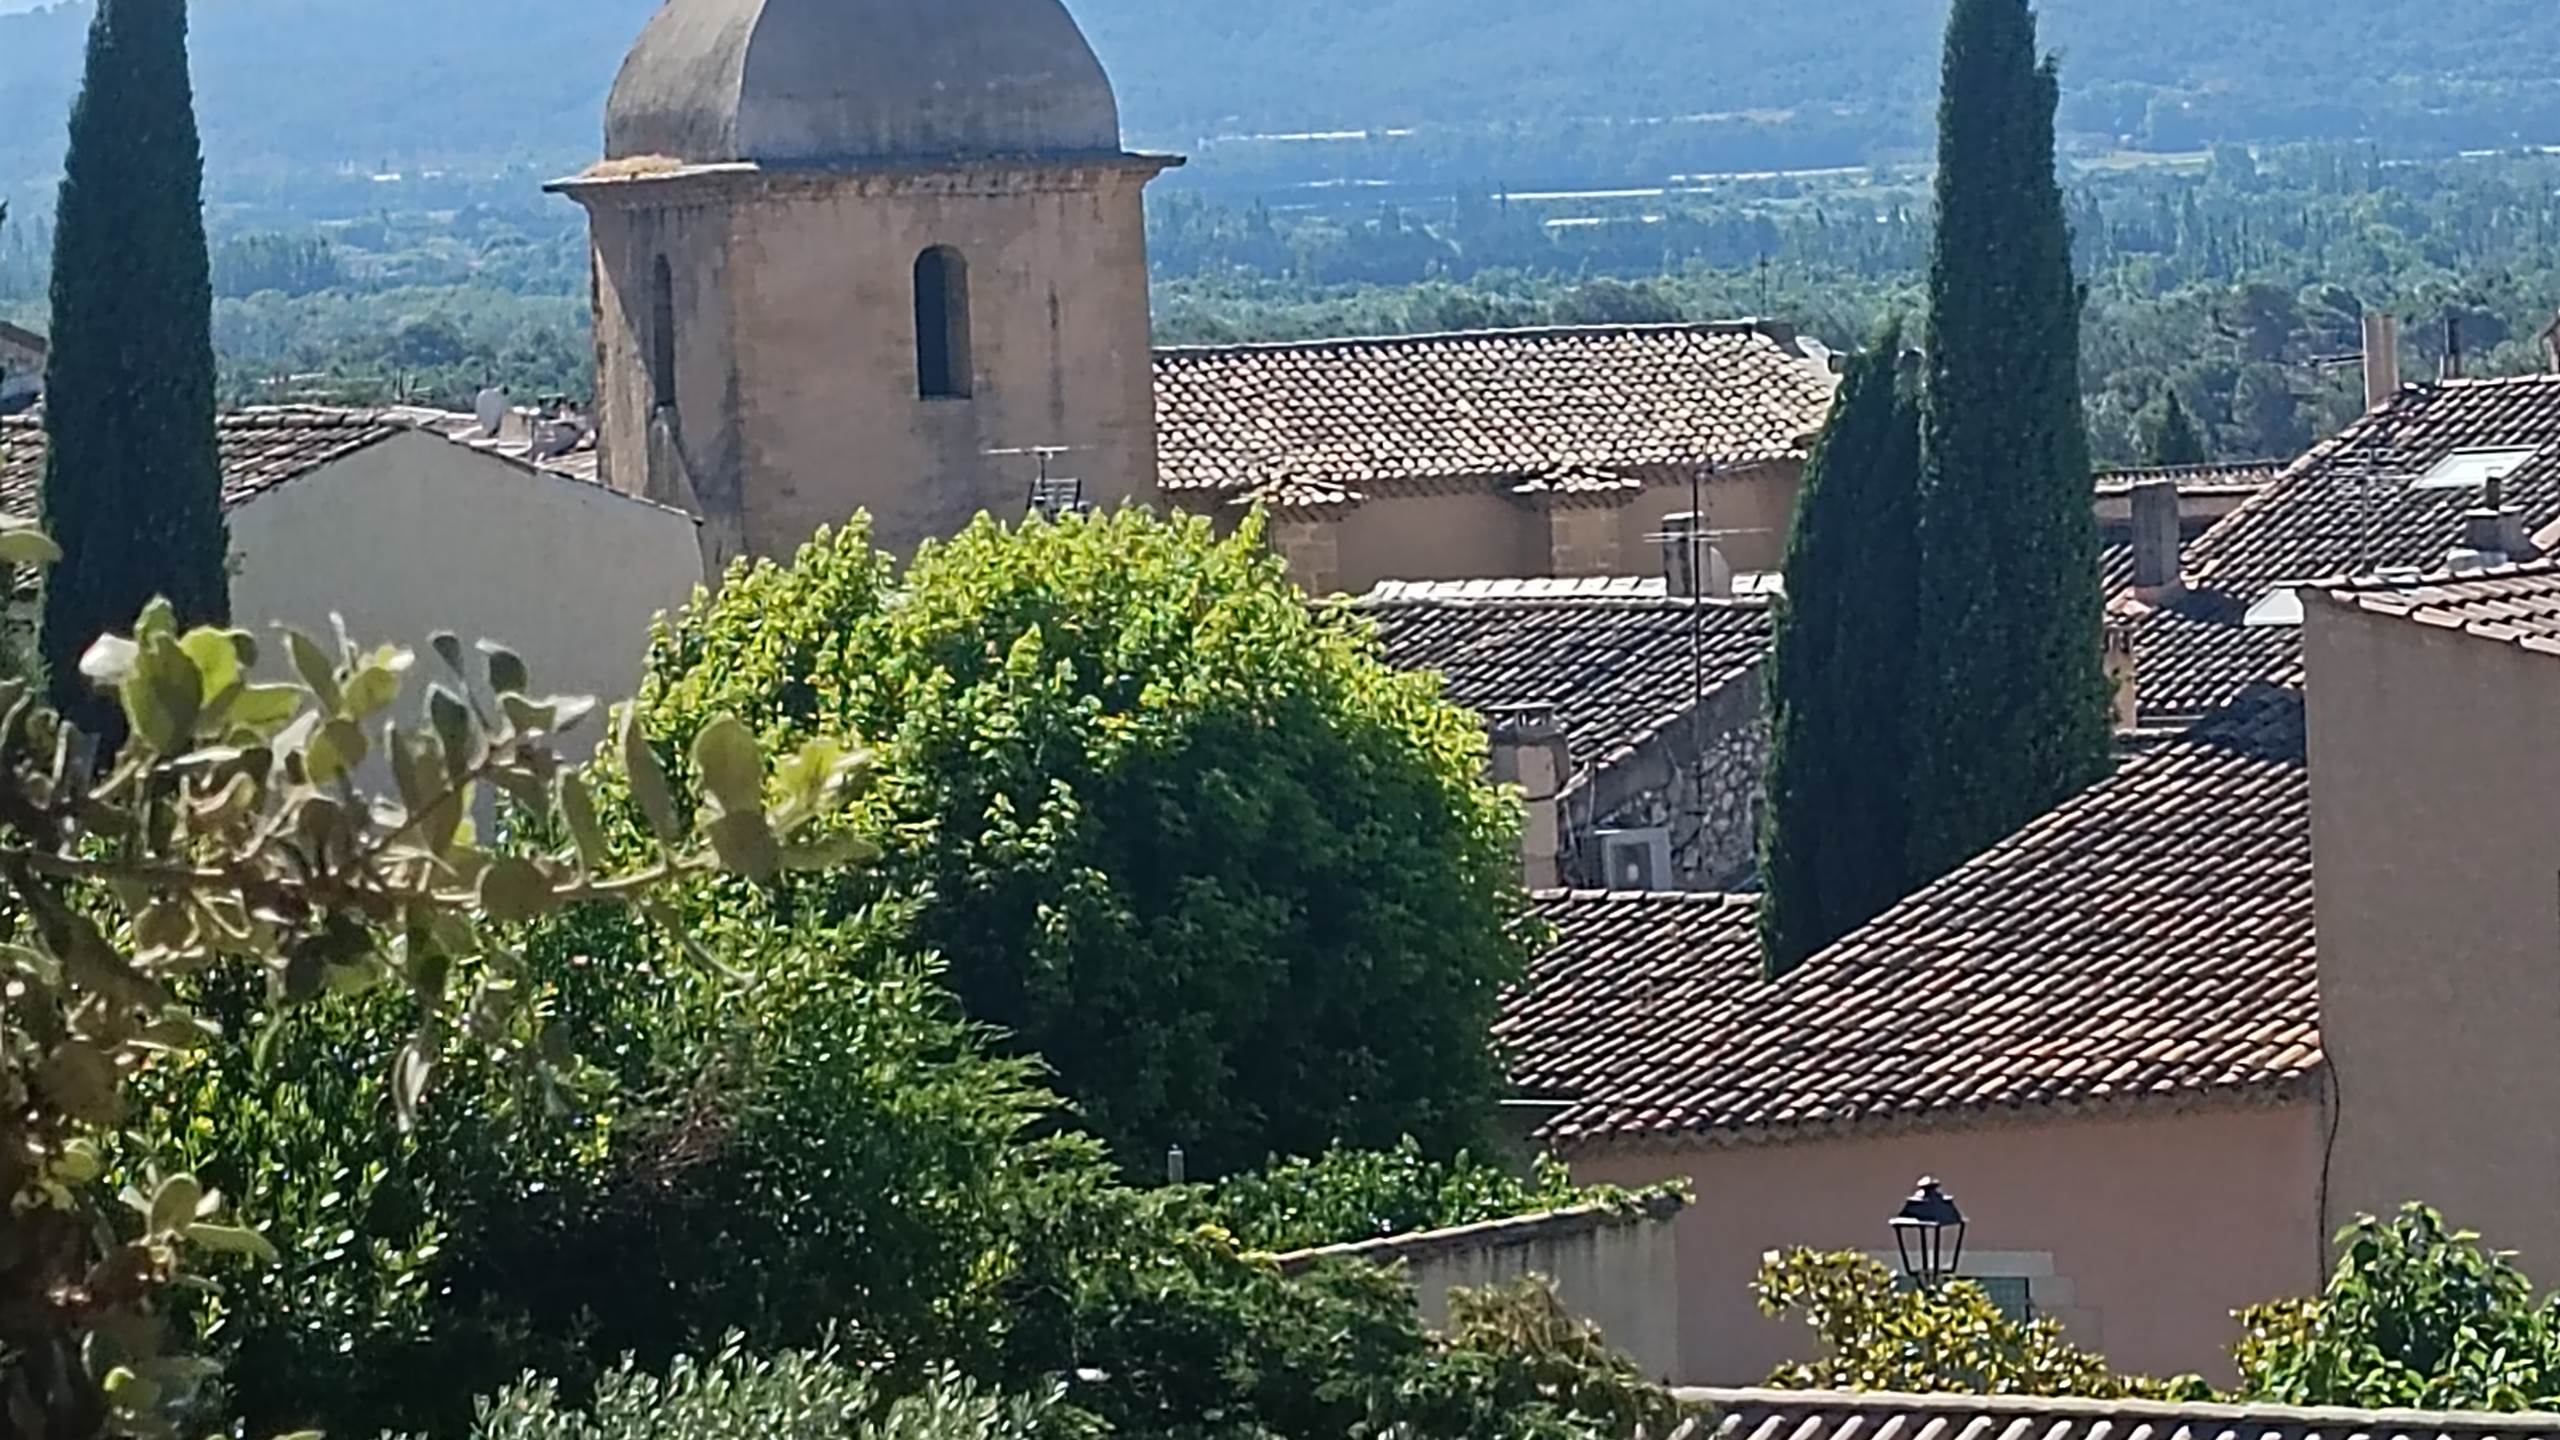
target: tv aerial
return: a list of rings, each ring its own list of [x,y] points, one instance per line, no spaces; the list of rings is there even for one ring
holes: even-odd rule
[[[1054,473],[1054,462],[1065,456],[1081,452],[1082,448],[1058,444],[989,449],[983,453],[991,457],[1033,457],[1036,462],[1036,471],[1027,495],[1025,516],[1036,515],[1053,523],[1066,516],[1090,513],[1092,506],[1084,499],[1081,479]]]

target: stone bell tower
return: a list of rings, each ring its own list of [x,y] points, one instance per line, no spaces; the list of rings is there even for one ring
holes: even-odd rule
[[[1060,444],[1088,502],[1104,508],[1157,495],[1143,186],[1179,159],[1125,153],[1109,79],[1059,0],[666,0],[628,56],[607,106],[605,161],[553,187],[588,210],[593,244],[600,442],[609,484],[701,515],[709,557],[787,556],[818,528],[867,509],[878,541],[901,555],[985,512],[1010,520],[1024,512],[1034,466],[990,451]]]

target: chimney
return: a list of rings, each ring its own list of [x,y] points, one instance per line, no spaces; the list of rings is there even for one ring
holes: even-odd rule
[[[2450,559],[2454,569],[2473,565],[2494,566],[2532,559],[2536,553],[2525,530],[2521,511],[2504,500],[2502,479],[2493,476],[2484,485],[2482,504],[2464,513],[2459,551]]]
[[[2442,380],[2462,379],[2464,370],[2462,323],[2459,315],[2448,315],[2444,322],[2444,351],[2441,374]]]
[[[506,388],[493,386],[481,389],[475,397],[475,416],[481,435],[495,439],[501,431],[509,406],[509,396]]]
[[[2400,384],[2398,348],[2398,322],[2395,316],[2376,310],[2367,310],[2363,318],[2363,363],[2368,413],[2379,410],[2397,394]]]
[[[1734,591],[1732,568],[1719,548],[1706,538],[1705,515],[1693,511],[1667,515],[1659,538],[1663,547],[1663,570],[1668,594],[1675,598],[1730,597]]]
[[[1524,819],[1521,844],[1523,883],[1532,891],[1556,889],[1563,885],[1562,855],[1565,829],[1561,796],[1568,770],[1568,751],[1553,705],[1519,705],[1496,709],[1491,720],[1492,774],[1496,783],[1518,786],[1523,793]]]
[[[2172,598],[2183,592],[2181,558],[2181,508],[2177,482],[2172,477],[2142,481],[2133,487],[2131,501],[2133,560],[2133,585],[2140,599],[2154,601]]]
[[[2555,316],[2554,323],[2543,331],[2541,336],[2554,373],[2560,373],[2560,316]]]

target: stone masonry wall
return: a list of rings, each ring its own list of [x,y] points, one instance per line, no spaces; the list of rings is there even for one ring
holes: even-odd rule
[[[1698,710],[1592,778],[1568,802],[1569,841],[1565,865],[1569,885],[1607,888],[1598,831],[1657,828],[1669,830],[1674,888],[1697,891],[1756,890],[1762,783],[1770,749],[1761,674],[1757,668],[1717,689]]]

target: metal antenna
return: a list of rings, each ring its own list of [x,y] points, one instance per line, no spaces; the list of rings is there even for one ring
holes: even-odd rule
[[[1036,458],[1036,473],[1029,490],[1025,510],[1026,516],[1036,514],[1053,523],[1064,516],[1089,513],[1092,507],[1083,499],[1081,479],[1052,474],[1052,462],[1059,457],[1079,452],[1079,448],[1059,444],[991,449],[982,453],[992,457],[1030,456]]]

